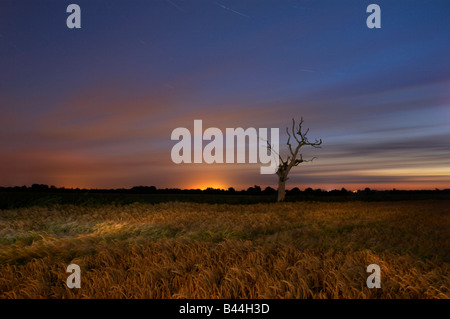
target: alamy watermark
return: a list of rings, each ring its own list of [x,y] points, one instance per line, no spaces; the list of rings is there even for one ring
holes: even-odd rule
[[[268,135],[269,128],[261,128],[257,129],[252,127],[244,129],[240,127],[238,128],[226,128],[225,135],[219,128],[211,127],[203,131],[203,124],[202,120],[194,120],[194,130],[192,135],[189,129],[182,127],[177,128],[172,131],[171,140],[180,141],[174,145],[171,152],[172,161],[177,164],[186,163],[205,163],[209,164],[218,163],[261,163],[260,174],[274,174],[278,168],[279,162],[279,128],[270,128],[270,139]],[[204,147],[203,146],[203,141],[209,141]]]
[[[67,17],[66,24],[69,29],[81,29],[81,7],[77,4],[71,4],[67,6],[66,12],[71,14]],[[367,6],[366,12],[371,14],[366,18],[366,24],[369,29],[377,29],[381,28],[381,9],[379,5],[375,4],[371,4]]]
[[[68,273],[72,273],[68,277],[66,281],[66,285],[71,289],[76,288],[81,288],[81,270],[79,265],[75,264],[71,264],[67,266],[66,271]]]
[[[367,273],[371,273],[373,274],[369,275],[366,281],[367,287],[371,289],[374,288],[381,288],[381,270],[379,265],[375,264],[371,264],[367,267],[366,271]]]
[[[71,273],[68,277],[66,281],[67,287],[71,289],[76,288],[81,288],[81,270],[79,265],[75,264],[71,264],[67,266],[66,272]],[[375,264],[370,264],[365,271],[372,274],[367,277],[366,283],[367,287],[371,289],[374,288],[381,288],[381,270],[379,265]]]

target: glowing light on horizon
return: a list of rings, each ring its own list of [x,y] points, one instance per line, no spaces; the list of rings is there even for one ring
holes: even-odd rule
[[[227,185],[226,187],[225,184],[226,183],[216,182],[204,182],[196,184],[184,188],[189,189],[198,189],[205,190],[209,188],[218,189],[228,189]]]

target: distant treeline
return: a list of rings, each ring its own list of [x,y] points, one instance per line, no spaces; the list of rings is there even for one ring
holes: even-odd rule
[[[225,189],[208,188],[203,190],[199,189],[187,189],[169,188],[159,189],[154,186],[136,186],[131,188],[105,189],[101,189],[69,188],[50,186],[43,184],[34,184],[30,187],[25,186],[5,187],[0,187],[0,192],[37,192],[60,193],[99,193],[132,194],[203,194],[260,195],[274,195],[278,191],[270,186],[263,189],[257,185],[250,187],[245,190],[236,190],[232,187]],[[359,195],[406,194],[410,195],[417,194],[450,194],[450,189],[438,190],[440,189],[430,190],[385,190],[381,191],[368,188],[363,190],[351,191],[344,188],[329,191],[321,189],[315,189],[309,188],[301,190],[297,187],[287,190],[287,194],[292,196],[301,195],[328,196],[354,196]]]
[[[217,204],[231,204],[248,205],[260,203],[275,203],[277,198],[277,190],[270,187],[262,188],[256,185],[245,190],[237,190],[230,188],[226,190],[209,188],[204,190],[196,189],[183,190],[179,189],[159,189],[154,186],[138,186],[127,189],[97,189],[61,188],[40,184],[35,184],[30,187],[23,186],[19,187],[0,187],[0,210],[34,206],[47,207],[57,205],[69,205],[97,207],[105,205],[121,206],[136,203],[154,204],[174,201]],[[400,201],[423,200],[450,200],[450,189],[440,190],[422,190],[412,191],[398,190],[376,191],[368,188],[357,191],[349,191],[344,188],[330,191],[308,188],[303,191],[296,187],[287,191],[285,202],[292,202],[310,201],[331,202],[366,201]]]

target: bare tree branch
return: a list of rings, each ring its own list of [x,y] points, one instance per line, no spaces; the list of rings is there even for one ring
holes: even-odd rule
[[[278,201],[284,200],[285,187],[285,183],[288,179],[288,175],[292,167],[298,166],[300,163],[307,162],[311,162],[317,157],[314,157],[308,160],[303,159],[302,153],[299,154],[300,149],[304,146],[311,146],[315,148],[319,148],[322,143],[322,139],[317,140],[316,138],[314,142],[310,142],[307,136],[309,132],[309,127],[302,133],[303,118],[302,116],[297,126],[295,124],[295,120],[296,119],[292,118],[292,122],[291,133],[288,127],[286,127],[286,132],[288,136],[286,144],[287,144],[290,155],[287,156],[286,160],[282,159],[281,155],[279,155],[280,162],[277,169],[276,173],[279,178],[279,188]],[[297,143],[294,149],[291,143],[291,138],[293,137]]]

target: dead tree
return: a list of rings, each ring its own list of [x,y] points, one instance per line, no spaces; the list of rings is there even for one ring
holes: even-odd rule
[[[313,141],[315,142],[310,142],[307,137],[308,132],[309,128],[303,133],[302,130],[303,118],[301,118],[300,122],[296,127],[294,118],[292,121],[291,133],[286,126],[286,130],[288,137],[287,144],[290,155],[287,156],[285,161],[279,153],[278,155],[280,161],[276,173],[278,177],[278,196],[277,201],[279,202],[284,201],[286,192],[285,187],[286,182],[288,179],[288,175],[292,168],[299,165],[300,163],[313,161],[315,157],[309,160],[304,160],[301,153],[299,153],[300,149],[304,146],[311,146],[315,148],[319,148],[322,143],[322,139]],[[291,144],[291,138],[294,138],[296,145],[293,147]]]

